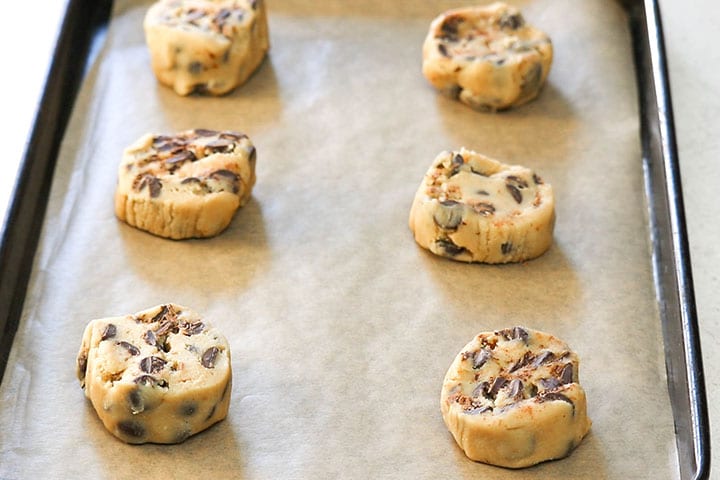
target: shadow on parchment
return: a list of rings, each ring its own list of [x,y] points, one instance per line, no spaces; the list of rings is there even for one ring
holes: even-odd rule
[[[233,427],[229,417],[179,444],[166,445],[149,443],[138,445],[127,444],[119,440],[106,430],[88,400],[84,417],[84,433],[95,451],[95,455],[105,474],[98,478],[118,479],[135,478],[162,478],[173,479],[196,478],[212,478],[219,472],[233,472],[233,479],[247,478],[244,472],[246,463],[243,445]]]
[[[255,198],[251,197],[247,204],[237,211],[228,228],[215,237],[203,239],[172,240],[156,236],[118,221],[118,228],[128,266],[145,280],[173,292],[176,298],[194,298],[206,292],[242,292],[265,267],[269,263],[270,253],[261,205]]]

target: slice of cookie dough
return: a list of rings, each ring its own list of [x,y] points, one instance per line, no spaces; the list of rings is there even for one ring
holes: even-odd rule
[[[412,204],[409,220],[409,225],[418,244],[436,254],[459,261],[491,263],[519,262],[537,257],[551,247],[555,216],[552,187],[531,170],[521,166],[506,165],[465,148],[458,151],[446,151],[438,155],[425,175]]]
[[[175,304],[165,304],[126,316],[93,320],[86,326],[77,360],[77,376],[99,417],[108,431],[126,443],[178,443],[224,419],[228,412],[231,393],[231,362],[229,345],[222,334],[192,310]]]
[[[118,174],[118,181],[115,197],[115,212],[118,218],[133,226],[159,236],[175,239],[213,236],[224,230],[229,224],[236,210],[245,204],[250,195],[255,182],[256,149],[246,135],[237,132],[194,129],[171,135],[147,134],[125,150]]]
[[[579,358],[564,342],[548,334],[520,326],[498,331],[480,333],[462,349],[448,370],[444,380],[441,396],[441,409],[444,422],[460,447],[470,459],[494,465],[512,468],[520,468],[569,455],[592,427],[587,412],[585,392],[579,383]]]
[[[244,83],[260,64],[269,48],[269,39],[264,0],[161,0],[150,7],[145,17],[144,26],[146,41],[149,49],[152,68],[160,83],[171,87],[180,95],[187,95],[194,92],[222,95]]]
[[[499,2],[486,6],[467,7],[449,10],[433,20],[423,46],[423,72],[428,81],[439,90],[477,110],[496,111],[524,104],[536,97],[544,84],[552,64],[553,50],[551,40],[545,33],[527,24],[517,8]]]

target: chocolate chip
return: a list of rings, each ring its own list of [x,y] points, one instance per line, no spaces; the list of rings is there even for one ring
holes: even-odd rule
[[[512,333],[512,338],[515,339],[520,339],[526,344],[527,344],[529,339],[529,335],[527,331],[524,328],[517,326],[513,328]]]
[[[473,398],[482,397],[486,397],[487,399],[487,394],[489,387],[489,383],[484,381],[477,385],[474,389],[472,393]]]
[[[507,183],[506,186],[507,189],[518,204],[522,203],[522,201],[523,197],[521,192],[515,185]]]
[[[555,356],[554,353],[548,350],[543,351],[543,352],[536,356],[533,362],[533,367],[537,368],[538,367],[544,363],[548,362],[553,360]]]
[[[198,136],[204,137],[213,136],[218,134],[218,131],[208,129],[198,128],[193,130],[194,133]]]
[[[145,429],[141,423],[137,421],[133,420],[125,420],[118,423],[117,428],[120,432],[127,436],[131,437],[135,439],[139,439],[145,436]]]
[[[168,384],[166,380],[162,379],[158,379],[150,375],[142,375],[134,379],[134,383],[144,386],[154,387],[167,388]]]
[[[542,80],[542,68],[540,64],[536,64],[522,77],[521,92],[521,96],[524,96],[534,94],[539,88],[540,84]]]
[[[540,185],[544,183],[542,179],[537,174],[533,173],[533,180],[536,185]]]
[[[443,43],[439,43],[438,46],[438,50],[440,53],[442,55],[446,57],[450,57],[449,52],[448,54],[447,48]]]
[[[507,13],[504,13],[499,20],[499,24],[501,28],[510,28],[508,29],[516,30],[524,25],[524,19],[520,13],[511,14]]]
[[[195,177],[186,177],[188,178],[184,178],[181,182],[181,184],[198,183],[202,183],[202,182],[199,178]]]
[[[178,166],[187,161],[195,161],[198,159],[193,152],[188,150],[184,150],[172,156],[165,160],[165,165],[174,168]]]
[[[129,393],[128,398],[128,404],[129,402],[131,412],[134,414],[142,413],[145,409],[144,399],[142,394],[137,388]]]
[[[140,368],[142,372],[149,373],[157,373],[161,371],[164,367],[166,363],[164,359],[155,356],[144,357],[140,362]]]
[[[180,443],[186,440],[191,434],[191,429],[187,428],[177,432],[174,437],[173,440],[174,443]]]
[[[205,420],[206,421],[210,420],[213,416],[214,415],[216,410],[217,404],[215,406],[214,404],[210,411],[208,415]]]
[[[510,397],[515,399],[519,399],[523,398],[523,382],[519,379],[513,379],[510,384]]]
[[[152,176],[148,177],[148,188],[150,191],[150,197],[155,198],[159,197],[162,190],[162,183],[159,178]]]
[[[203,64],[201,62],[197,61],[193,61],[188,65],[188,70],[190,74],[197,75],[202,72],[203,68]]]
[[[464,209],[464,205],[454,200],[439,201],[439,207],[433,212],[433,219],[436,225],[441,228],[447,230],[456,230],[461,223],[463,218]]]
[[[455,154],[452,160],[452,164],[454,165],[458,165],[459,166],[464,165],[465,161],[464,162],[464,158],[460,153],[456,153],[458,154]]]
[[[574,372],[573,366],[571,363],[567,363],[562,369],[560,376],[560,382],[563,384],[568,384],[573,382]]]
[[[157,337],[153,331],[151,330],[147,330],[143,335],[143,340],[149,345],[157,347],[158,346],[158,342]]]
[[[229,139],[236,142],[244,138],[247,138],[247,135],[238,132],[232,131],[226,131],[228,130],[224,131],[219,134],[219,138],[224,138]]]
[[[459,30],[459,24],[465,20],[459,16],[447,16],[444,20],[440,27],[442,33],[442,37],[455,42],[458,38]]]
[[[467,251],[465,248],[457,245],[449,239],[438,239],[435,243],[438,248],[445,254],[453,257],[458,255]]]
[[[521,359],[518,360],[509,370],[511,373],[529,364],[531,359],[533,358],[532,353],[528,352],[526,352]]]
[[[501,252],[504,256],[505,255],[509,254],[512,250],[513,245],[512,244],[511,242],[506,242],[502,244],[501,245]]]
[[[226,169],[221,169],[219,170],[214,171],[208,175],[212,178],[214,178],[223,177],[231,180],[236,181],[240,178],[239,177],[236,173]]]
[[[180,325],[182,329],[182,333],[187,336],[197,335],[203,331],[205,327],[204,323],[200,321],[191,323],[187,322]]]
[[[214,368],[216,359],[219,352],[219,349],[216,347],[210,347],[202,354],[201,359],[201,363],[204,367],[209,369]]]
[[[198,406],[196,402],[188,401],[185,402],[180,405],[180,414],[184,416],[190,416],[194,415],[197,411]]]
[[[540,380],[539,383],[541,387],[545,390],[551,390],[560,386],[560,384],[559,380],[553,377],[549,377],[551,378],[545,378]]]
[[[470,406],[470,408],[464,409],[464,413],[467,414],[472,415],[479,414],[483,413],[487,411],[492,411],[492,407],[483,405],[484,406]]]
[[[497,376],[494,381],[492,385],[487,393],[491,398],[495,398],[500,389],[502,389],[507,383],[507,379],[501,376]]]
[[[215,152],[228,150],[228,147],[234,146],[234,142],[230,140],[222,138],[217,138],[205,144],[205,147]]]
[[[491,353],[485,349],[481,349],[474,354],[473,361],[473,369],[480,369],[491,357]]]
[[[126,349],[130,355],[135,356],[140,354],[140,350],[135,346],[128,342],[124,341],[121,341],[116,344]]]
[[[107,324],[103,331],[101,335],[101,341],[107,340],[107,339],[115,337],[116,333],[117,333],[117,329],[115,325],[110,323],[111,324]]]
[[[558,392],[548,392],[539,394],[536,398],[539,403],[543,403],[549,401],[563,401],[568,403],[574,407],[573,401],[566,396]]]
[[[483,216],[490,216],[494,214],[496,210],[492,203],[480,201],[473,204],[472,209],[477,213]],[[481,191],[483,193],[487,195],[487,192]]]

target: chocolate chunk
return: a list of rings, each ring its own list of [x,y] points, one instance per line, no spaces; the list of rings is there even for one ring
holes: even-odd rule
[[[198,183],[202,183],[202,182],[199,178],[195,177],[186,177],[188,178],[184,178],[181,182],[181,184]]]
[[[164,359],[154,356],[144,357],[140,362],[140,368],[142,372],[149,373],[157,373],[161,371],[164,367],[166,363]]]
[[[449,239],[439,239],[435,241],[437,248],[441,249],[444,254],[451,256],[456,256],[462,253],[467,251],[465,248],[457,245]]]
[[[140,350],[135,346],[128,342],[124,341],[121,341],[116,344],[126,349],[130,355],[135,356],[140,354]]]
[[[533,356],[531,352],[526,352],[521,359],[518,360],[509,370],[511,373],[518,370],[523,367],[529,364],[531,359],[533,358]]]
[[[506,28],[516,30],[524,25],[524,20],[523,16],[519,13],[514,14],[504,13],[501,17],[499,21],[499,26],[502,28]]]
[[[447,52],[447,48],[443,43],[439,43],[438,46],[438,50],[440,53],[442,55],[446,57],[450,57],[450,55],[448,51]]]
[[[202,354],[201,359],[201,363],[204,367],[209,369],[214,368],[216,359],[219,352],[219,349],[216,347],[210,347]]]
[[[463,204],[453,200],[439,201],[439,206],[433,214],[433,220],[437,226],[445,230],[456,230],[461,223],[463,218],[464,208]]]
[[[108,324],[103,331],[101,335],[101,341],[107,340],[107,339],[115,337],[117,330],[116,326],[113,324]]]
[[[540,185],[544,183],[542,179],[537,174],[533,173],[533,180],[536,185]]]
[[[209,176],[212,178],[223,177],[231,180],[236,181],[240,178],[239,177],[236,173],[226,169],[222,169],[212,172]]]
[[[444,38],[453,41],[457,41],[459,33],[459,24],[465,20],[460,16],[447,16],[444,21],[440,27],[442,34],[442,38]]]
[[[506,242],[502,244],[501,245],[501,253],[504,255],[511,253],[512,249],[513,246],[511,242]]]
[[[145,436],[145,429],[141,422],[133,420],[125,420],[118,423],[117,428],[120,432],[127,436],[131,437],[135,439],[139,439]]]
[[[174,319],[175,315],[173,309],[167,305],[163,305],[158,313],[151,319],[151,323],[158,322],[164,319]]]

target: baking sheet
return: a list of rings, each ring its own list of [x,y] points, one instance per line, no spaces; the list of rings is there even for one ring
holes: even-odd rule
[[[432,17],[463,2],[323,3],[277,0],[268,3],[272,45],[269,57],[246,85],[225,98],[181,97],[154,82],[140,25],[148,3],[117,1],[107,41],[82,90],[58,162],[46,221],[21,322],[0,391],[0,477],[107,478],[213,475],[237,478],[442,478],[447,476],[505,478],[670,478],[677,476],[676,453],[649,254],[638,137],[637,101],[627,20],[619,5],[597,0],[512,2],[553,38],[556,54],[548,84],[538,100],[517,110],[494,115],[479,113],[435,93],[420,74],[420,47]],[[128,313],[171,300],[202,312],[227,334],[233,351],[233,399],[228,420],[178,446],[125,446],[105,431],[74,378],[74,361],[84,325],[92,318]],[[461,347],[478,332],[519,324],[544,330],[564,338],[582,356],[581,379],[588,395],[593,431],[569,458],[514,472],[468,461],[455,445],[439,414],[439,392],[444,372]],[[556,243],[543,257],[523,264],[502,266],[466,265],[435,257],[416,246],[406,225],[410,203],[423,174],[438,151],[464,146],[535,169],[555,187],[557,203]],[[225,233],[213,239],[176,242],[158,238],[119,223],[111,213],[116,169],[123,148],[145,132],[167,132],[196,127],[242,130],[250,136],[258,148],[258,181],[252,198]]]

